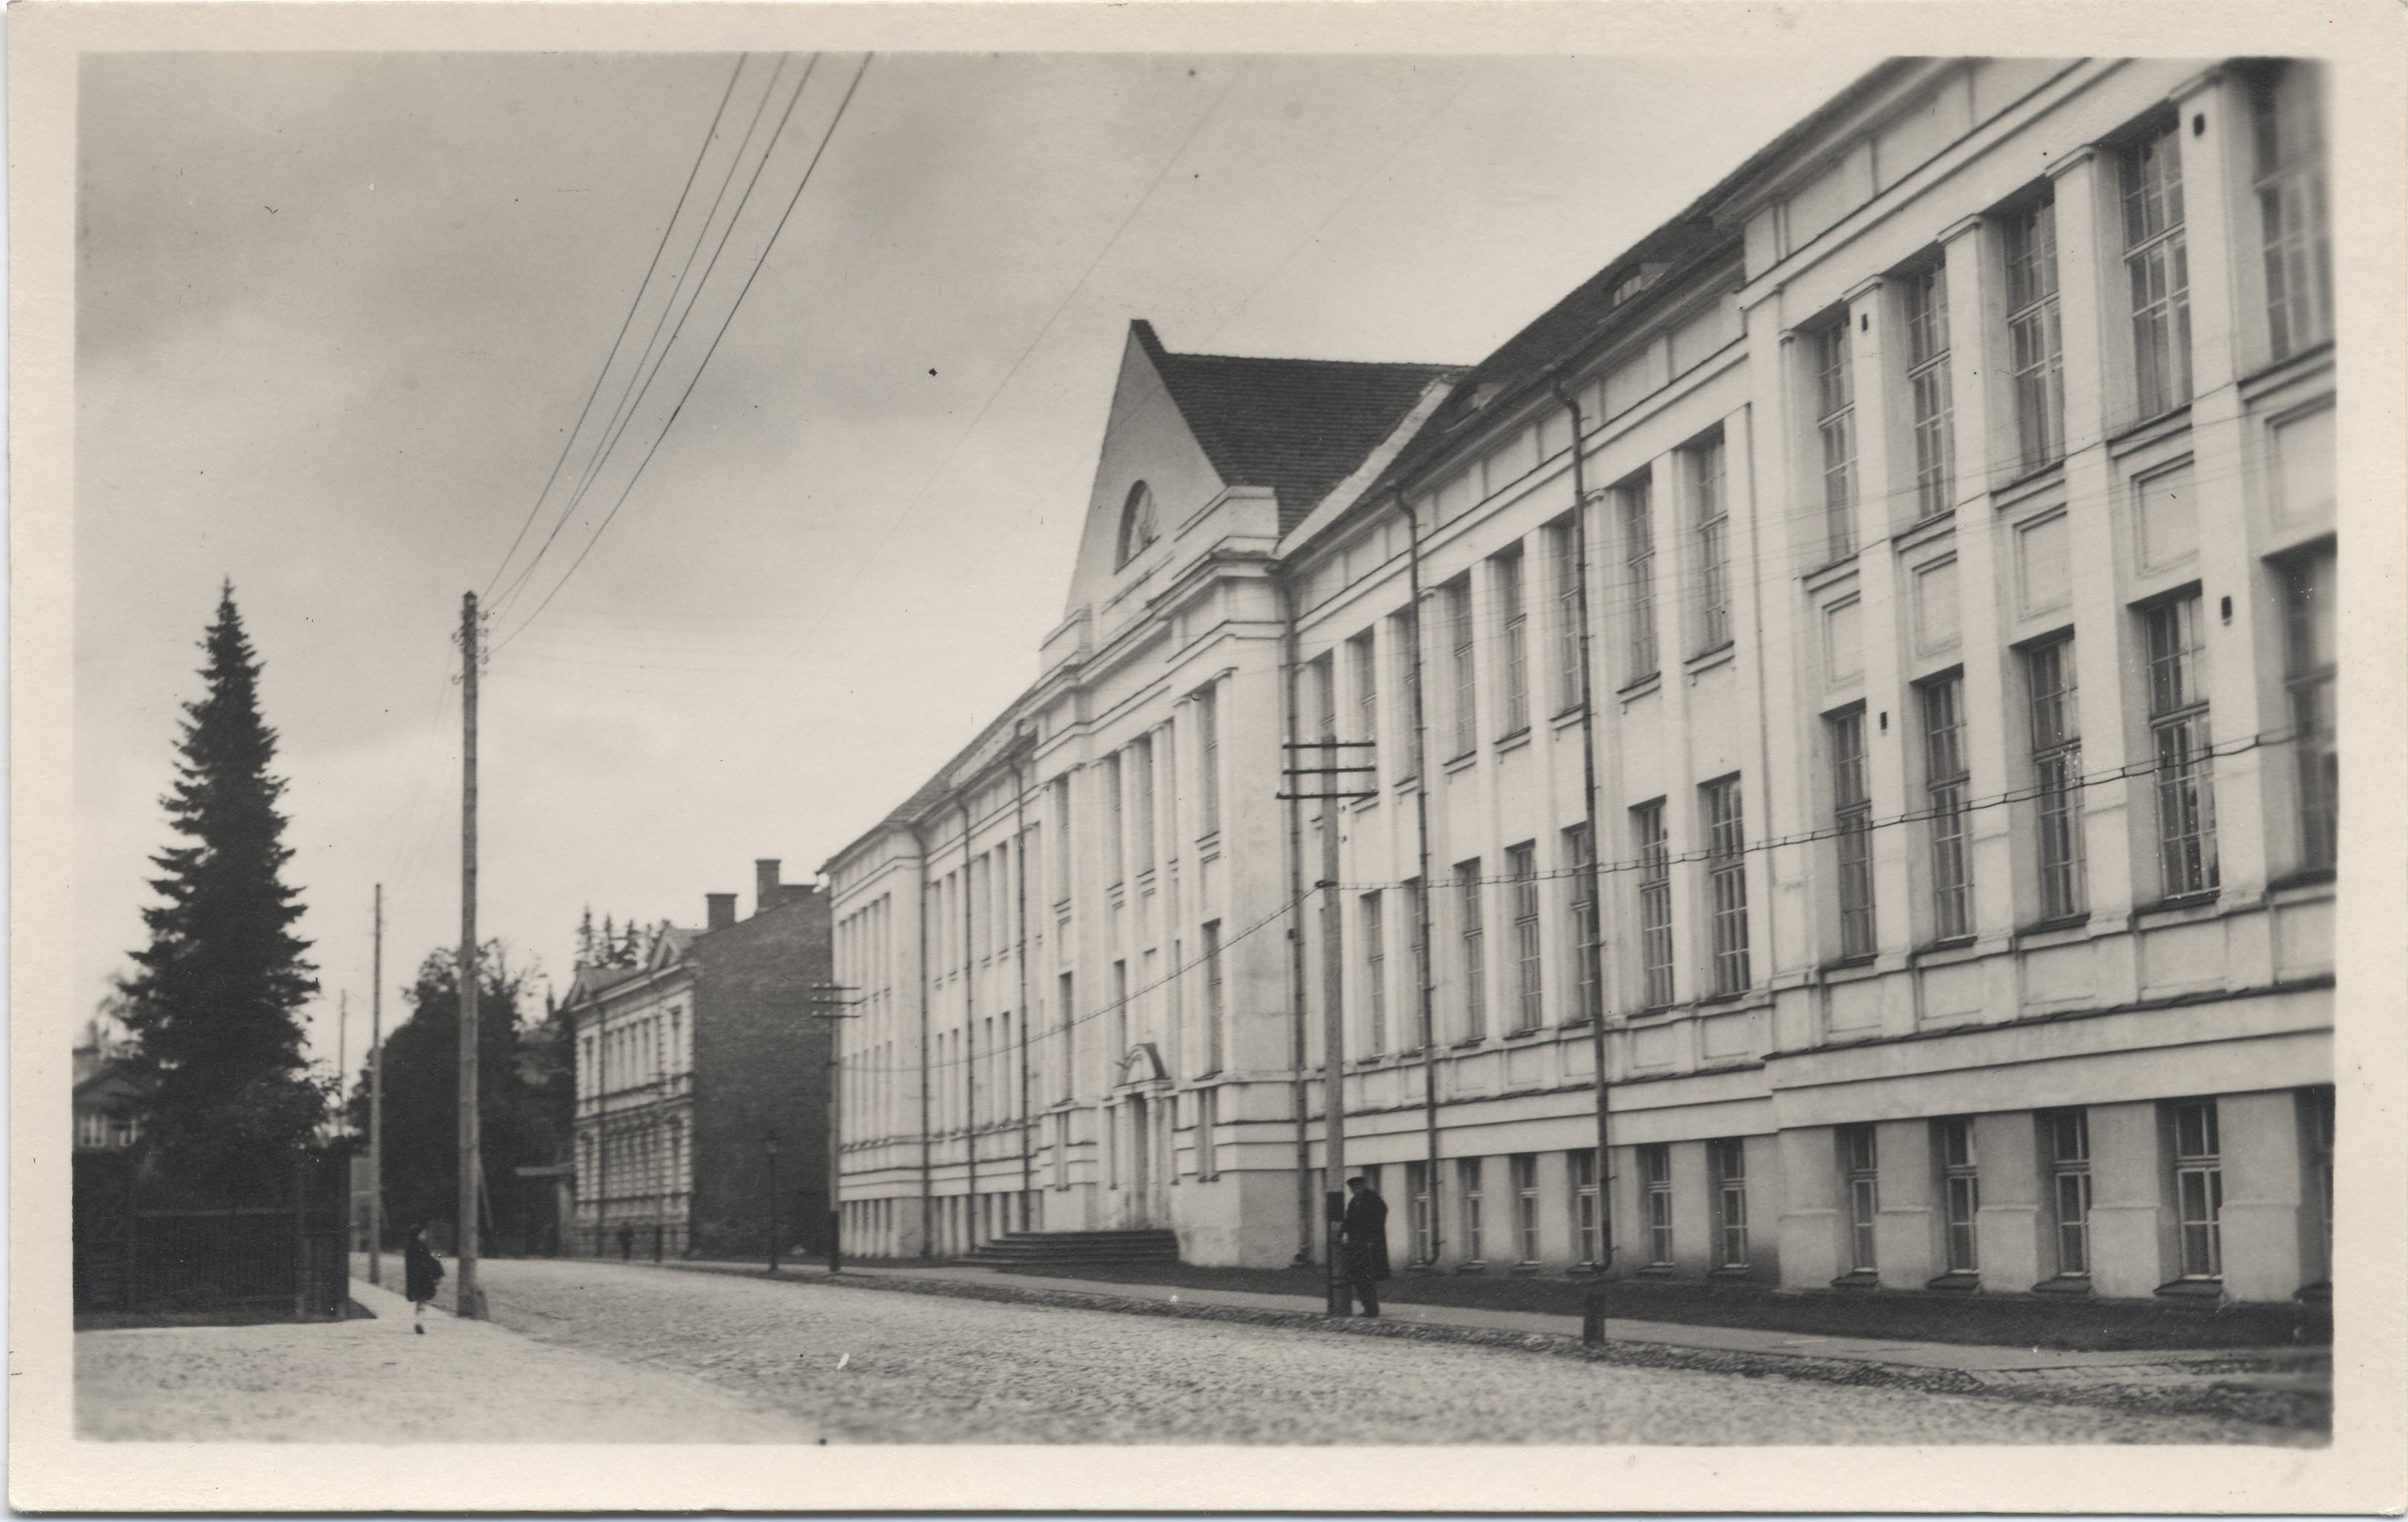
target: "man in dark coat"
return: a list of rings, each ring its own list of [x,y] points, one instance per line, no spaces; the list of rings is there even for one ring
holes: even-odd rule
[[[1350,1196],[1341,1223],[1344,1269],[1352,1298],[1361,1303],[1360,1316],[1376,1317],[1380,1315],[1376,1283],[1390,1277],[1385,1229],[1387,1210],[1383,1199],[1363,1176],[1347,1179]]]
[[[405,1253],[405,1285],[407,1297],[414,1305],[413,1321],[416,1333],[423,1336],[423,1314],[427,1303],[432,1300],[445,1271],[426,1243],[423,1225],[412,1228]]]

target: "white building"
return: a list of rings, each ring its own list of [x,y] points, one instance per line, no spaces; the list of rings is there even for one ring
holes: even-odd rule
[[[1821,1285],[2284,1299],[2329,1278],[2333,903],[2333,333],[2317,70],[2257,62],[1916,60],[1876,68],[1468,372],[1167,355],[1140,323],[1123,365],[1070,597],[1035,687],[886,824],[831,861],[838,976],[872,999],[845,1037],[844,1209],[853,1252],[952,1253],[1003,1228],[1167,1225],[1193,1262],[1277,1264],[1312,1246],[1326,999],[1341,1011],[1349,1171],[1377,1170],[1401,1260],[1458,1268],[1612,1271]],[[1325,417],[1318,476],[1271,479],[1306,403]],[[1606,1232],[1597,1206],[1599,1046],[1608,1076]]]

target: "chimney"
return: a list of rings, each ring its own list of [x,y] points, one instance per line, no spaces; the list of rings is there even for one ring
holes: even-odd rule
[[[737,920],[737,895],[733,893],[712,893],[706,895],[708,930],[714,931],[733,926]]]
[[[781,900],[781,860],[777,858],[758,858],[755,863],[756,874],[756,914],[777,908]]]

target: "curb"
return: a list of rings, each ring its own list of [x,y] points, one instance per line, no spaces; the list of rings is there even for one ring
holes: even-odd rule
[[[1328,1317],[1321,1313],[1213,1304],[955,1280],[826,1276],[791,1280],[781,1274],[780,1283],[1280,1328],[1332,1335],[1377,1337],[1521,1351],[1618,1366],[1782,1378],[1835,1386],[1892,1388],[1931,1394],[1983,1397],[2039,1404],[2091,1406],[2159,1414],[2215,1416],[2286,1430],[2329,1432],[2330,1400],[2328,1392],[2252,1387],[2220,1381],[2189,1387],[2093,1382],[1992,1381],[1971,1371],[1793,1355],[1703,1349],[1610,1340],[1600,1346],[1585,1346],[1575,1335],[1518,1332],[1442,1323]],[[747,1267],[690,1262],[662,1265],[681,1271],[768,1278],[764,1271]]]

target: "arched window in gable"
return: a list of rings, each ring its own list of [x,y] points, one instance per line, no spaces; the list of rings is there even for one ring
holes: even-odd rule
[[[1117,567],[1125,566],[1138,554],[1156,540],[1159,534],[1153,495],[1146,483],[1140,480],[1132,486],[1125,502],[1121,522]]]

